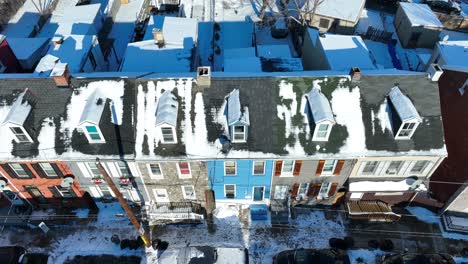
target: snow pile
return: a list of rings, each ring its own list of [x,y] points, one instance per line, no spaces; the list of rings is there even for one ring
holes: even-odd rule
[[[381,192],[390,191],[388,192],[395,191],[407,191],[410,189],[412,182],[405,179],[401,181],[381,181],[377,182],[369,181],[365,181],[353,182],[349,184],[349,192]],[[425,187],[420,189],[425,190]]]
[[[214,210],[213,215],[215,218],[217,223],[234,224],[239,223],[239,212],[237,208],[233,206],[221,206],[223,207],[219,207]]]
[[[376,258],[381,255],[384,255],[385,253],[379,250],[370,251],[370,250],[363,249],[359,249],[357,250],[348,250],[347,253],[350,259],[352,264],[358,264],[362,263],[371,264],[376,263]]]
[[[46,118],[43,122],[38,139],[39,144],[38,148],[40,152],[39,151],[39,155],[47,160],[52,159],[50,160],[54,160],[56,155],[55,148],[56,129],[55,124],[51,118]]]

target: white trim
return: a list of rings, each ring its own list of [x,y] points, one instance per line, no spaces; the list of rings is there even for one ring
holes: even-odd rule
[[[120,168],[117,163],[118,162],[105,162],[107,163],[102,163],[104,168],[108,167],[107,168],[107,170],[111,177],[118,178],[122,175],[121,174]]]
[[[350,199],[355,200],[360,200],[363,196],[364,193],[362,192],[352,192],[350,196]]]
[[[330,176],[334,175],[334,172],[336,168],[338,162],[336,161],[338,160],[326,159],[324,161],[324,166],[322,168],[322,172],[321,170],[320,176]],[[327,161],[331,161],[335,162],[333,164],[332,170],[330,172],[326,172],[324,173],[325,164]]]
[[[192,178],[191,167],[190,163],[188,161],[186,162],[177,162],[177,167],[178,177],[181,179],[188,179]],[[181,163],[187,163],[188,165],[189,173],[186,177],[185,175],[187,174],[181,174],[180,166],[178,165]],[[185,176],[182,176],[183,175]]]
[[[30,178],[30,177],[26,170],[21,166],[23,164],[21,163],[8,163],[8,166],[14,171],[18,178]],[[14,166],[12,165],[16,165],[20,166],[22,171],[24,171],[25,174],[20,176],[20,175],[16,169],[12,167]]]
[[[196,200],[196,194],[195,189],[193,185],[182,185],[181,188],[182,188],[182,192],[184,199],[189,200]],[[193,197],[191,197],[187,196],[186,191],[185,193],[185,188],[183,187],[188,187],[188,186],[192,187],[193,191]]]
[[[246,126],[244,125],[232,125],[232,142],[235,143],[245,143],[246,141]],[[235,129],[237,127],[243,127],[244,130],[243,135],[243,139],[241,140],[236,140],[235,137],[236,134]],[[240,134],[239,132],[238,134]]]
[[[86,163],[82,162],[77,162],[77,166],[78,166],[82,173],[83,177],[88,178],[92,178],[92,174],[90,172],[88,168],[88,165]]]
[[[128,169],[130,170],[130,173],[132,177],[140,177],[141,174],[140,173],[138,169],[138,167],[136,163],[134,162],[127,162]]]
[[[405,165],[403,160],[393,160],[386,162],[389,164],[385,167],[384,174],[385,175],[392,176],[396,175],[400,175],[400,171],[401,171],[404,165]],[[392,172],[388,173],[390,172],[388,171],[392,163],[397,163],[395,162],[399,162],[400,164],[396,171],[394,173]]]
[[[319,196],[321,196],[323,198],[328,198],[329,196],[328,194],[331,188],[332,184],[331,182],[322,182],[318,195]],[[326,190],[323,195],[322,193],[322,189],[324,189],[325,184],[327,184]]]
[[[29,134],[24,128],[23,126],[13,125],[6,125],[9,129],[11,134],[12,134],[14,139],[16,143],[33,143],[33,140]],[[17,138],[16,134],[11,131],[12,128],[17,128],[21,129],[23,135],[25,135],[28,140],[29,141],[22,141]]]
[[[414,162],[410,169],[409,170],[409,174],[412,175],[425,175],[424,173],[426,170],[428,166],[429,168],[430,162],[429,160],[416,160],[418,161],[414,161]],[[426,162],[426,164],[422,167],[421,171],[417,172],[414,172],[412,171],[415,166],[418,162]]]
[[[40,162],[38,163],[42,170],[46,175],[48,177],[58,177],[58,174],[57,173],[51,165],[50,163],[46,162]],[[48,164],[52,170],[54,174],[55,175],[50,175],[43,166],[43,164]]]
[[[169,196],[167,190],[168,189],[160,188],[156,188],[152,189],[153,194],[154,198],[154,199],[157,203],[161,203],[170,202]],[[158,194],[157,193],[158,191],[162,191],[165,195],[165,198],[158,198]]]
[[[92,197],[97,198],[101,198],[102,196],[100,190],[97,190],[99,189],[95,186],[89,186],[88,188]]]
[[[224,189],[224,198],[227,199],[235,199],[237,196],[237,188],[236,184],[224,184],[223,191]],[[234,187],[234,197],[232,198],[227,198],[226,195],[226,186],[228,185],[233,185]]]
[[[252,175],[261,176],[265,175],[266,173],[266,160],[262,160],[256,161],[254,159],[252,166]],[[256,174],[255,171],[255,163],[258,162],[263,162],[263,173],[261,174]]]
[[[293,177],[294,169],[296,162],[296,160],[282,160],[282,165],[280,177]],[[284,173],[283,171],[285,163],[285,161],[293,161],[292,168],[291,172],[288,172]]]
[[[95,164],[93,163],[95,162],[86,162],[84,163],[87,169],[90,176],[90,178],[92,178],[96,177],[93,173],[89,165],[91,163]],[[97,177],[102,177],[100,178],[104,177],[101,175]]]
[[[307,195],[307,193],[310,187],[310,183],[306,182],[302,183],[299,183],[298,191],[297,196],[297,197],[301,196],[301,198],[305,198]],[[298,192],[300,191],[301,187],[302,184],[306,184],[305,192],[303,193]]]
[[[158,179],[156,180],[164,179],[164,176],[161,165],[160,163],[147,163],[145,164],[148,171],[148,173],[151,179]],[[151,167],[151,165],[156,165],[158,166],[161,173],[162,174],[158,175],[153,174]]]
[[[101,131],[99,126],[96,124],[88,122],[83,122],[79,127],[83,132],[87,139],[90,144],[104,143],[106,142],[104,137]],[[88,126],[94,126],[96,129],[101,139],[99,140],[92,139],[89,134],[86,128]]]
[[[224,176],[237,176],[237,163],[236,161],[228,160],[229,161],[225,161],[223,162],[224,168]],[[234,162],[234,174],[227,174],[226,169],[226,162]]]
[[[418,126],[421,123],[414,119],[411,120],[405,121],[401,123],[400,127],[395,135],[395,139],[399,140],[400,139],[411,139],[411,138],[413,135]],[[412,123],[414,124],[414,126],[412,130],[408,136],[399,136],[399,135],[405,124],[409,124]]]
[[[260,202],[265,200],[265,196],[266,186],[253,186],[252,189],[252,196],[251,200],[256,202]],[[260,200],[254,200],[255,193],[254,192],[255,188],[263,188],[262,197],[262,199]]]
[[[178,143],[177,136],[177,132],[174,126],[173,126],[166,124],[161,124],[159,127],[160,138],[162,143],[167,144],[176,144]],[[170,128],[172,133],[173,139],[175,140],[171,141],[165,141],[164,139],[163,132],[163,128]]]
[[[316,125],[315,126],[313,134],[312,141],[328,141],[329,137],[331,133],[331,128],[332,130],[333,123],[332,123],[328,121],[323,121],[319,123],[314,124]],[[319,127],[322,125],[328,125],[327,129],[327,133],[325,137],[318,137],[318,135]]]

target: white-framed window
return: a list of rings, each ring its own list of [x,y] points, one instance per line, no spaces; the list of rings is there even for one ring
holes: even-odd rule
[[[373,175],[376,171],[377,167],[379,163],[378,161],[367,161],[364,166],[362,173],[362,175]]]
[[[266,162],[264,161],[254,161],[253,164],[253,175],[265,175],[265,170]]]
[[[49,163],[39,163],[40,166],[44,172],[48,177],[58,177],[58,175],[57,173]]]
[[[132,176],[126,163],[122,161],[118,161],[117,164],[120,171],[120,175],[123,177],[127,177],[127,178]]]
[[[11,131],[15,137],[15,141],[18,143],[29,143],[33,142],[31,138],[27,132],[25,131],[23,127],[15,126],[11,127],[10,128]]]
[[[22,164],[15,163],[11,163],[13,164],[9,164],[9,165],[19,178],[30,178],[30,177],[27,173],[25,169],[20,165]]]
[[[193,185],[183,185],[182,187],[182,191],[184,199],[195,200],[196,198],[195,190]]]
[[[293,160],[284,160],[283,162],[282,171],[282,175],[292,175],[294,170],[295,161]]]
[[[312,141],[328,141],[329,136],[331,131],[332,125],[333,124],[327,123],[320,123],[316,125]]]
[[[91,162],[86,162],[86,167],[87,165],[88,170],[93,178],[96,177],[102,177],[102,176],[96,164],[97,163]]]
[[[330,189],[331,185],[331,183],[329,182],[323,182],[320,189],[319,194],[320,196],[324,197],[328,197],[328,193]]]
[[[111,187],[105,186],[101,186],[97,185],[95,186],[97,190],[100,194],[102,198],[109,199],[115,197],[115,195],[110,188]]]
[[[411,167],[410,173],[415,174],[422,174],[428,165],[429,163],[429,161],[425,160],[419,160],[421,161],[416,161],[412,168]]]
[[[172,127],[161,127],[161,129],[162,139],[163,143],[176,143],[174,132]]]
[[[163,179],[163,173],[161,167],[159,163],[148,163],[150,164],[146,164],[150,178],[155,179]]]
[[[61,197],[66,198],[71,198],[75,197],[75,194],[72,188],[65,188],[59,185],[60,186],[54,186],[53,188],[59,193]]]
[[[166,189],[153,189],[153,192],[156,202],[161,203],[165,203],[170,201],[168,195],[168,193]]]
[[[336,160],[326,160],[325,159],[323,168],[321,174],[322,175],[332,175],[334,171],[336,164]]]
[[[235,161],[225,161],[224,164],[224,171],[226,176],[233,176],[237,174],[237,165]]]
[[[180,162],[176,164],[178,169],[179,178],[183,179],[186,178],[191,178],[191,173],[190,164],[187,162]]]
[[[231,142],[246,142],[246,139],[245,126],[234,126],[233,129],[233,141]]]
[[[91,143],[101,143],[105,142],[104,138],[100,130],[97,126],[93,125],[87,125],[83,128],[85,129],[85,134],[90,144]]]
[[[224,197],[230,199],[234,199],[236,196],[236,185],[234,184],[225,184],[224,187]]]
[[[403,161],[391,161],[386,171],[386,174],[389,175],[397,175],[399,172],[403,164]]]
[[[302,183],[299,185],[298,192],[298,196],[304,196],[306,195],[309,188],[309,183]]]
[[[396,139],[410,139],[418,125],[418,123],[414,122],[405,122],[404,124],[403,122],[398,132],[397,133]]]
[[[276,185],[275,188],[274,199],[281,200],[283,200],[287,198],[288,188],[288,186],[284,185]]]

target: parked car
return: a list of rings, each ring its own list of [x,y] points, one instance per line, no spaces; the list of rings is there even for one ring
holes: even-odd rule
[[[351,263],[348,255],[343,250],[329,249],[323,249],[319,250],[313,249],[298,249],[296,250],[290,250],[281,252],[273,257],[273,264],[349,264]]]
[[[229,264],[248,264],[248,253],[247,249],[241,248],[217,248],[206,246],[195,246],[193,247],[189,247],[177,249],[168,249],[162,252],[158,260],[158,264]]]
[[[426,0],[426,2],[433,11],[448,14],[454,14],[459,15],[461,11],[461,9],[459,5],[449,0]]]

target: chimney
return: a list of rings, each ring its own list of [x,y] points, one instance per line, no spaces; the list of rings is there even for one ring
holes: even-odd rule
[[[152,31],[153,36],[154,40],[154,43],[160,47],[160,48],[164,46],[164,38],[162,30],[157,28],[153,28]]]
[[[71,76],[69,71],[68,64],[66,63],[57,63],[53,69],[50,75],[54,80],[56,84],[57,87],[69,87],[70,85],[70,76]]]
[[[430,64],[428,69],[427,70],[428,74],[429,72],[429,79],[434,82],[437,82],[442,74],[443,72],[443,71],[438,64],[436,64],[432,63],[433,64]]]
[[[59,36],[55,36],[52,38],[52,42],[54,46],[55,47],[63,43],[64,40],[63,37]]]
[[[197,67],[197,84],[199,87],[206,88],[210,87],[211,83],[211,68],[208,66]]]
[[[360,81],[362,74],[361,76],[361,72],[359,68],[357,67],[352,67],[349,74],[351,78],[351,81],[354,82]]]

